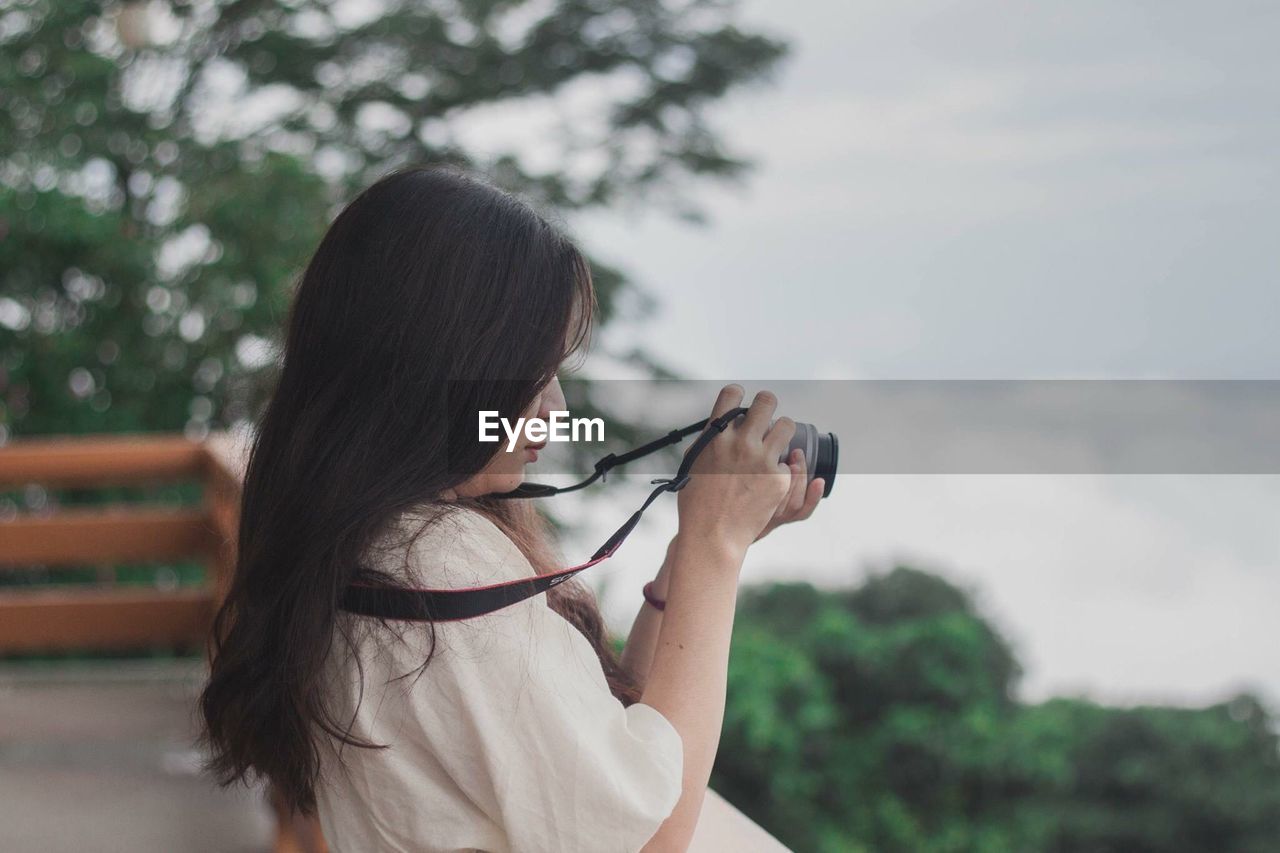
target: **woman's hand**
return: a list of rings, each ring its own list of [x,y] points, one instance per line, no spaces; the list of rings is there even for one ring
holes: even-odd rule
[[[792,451],[789,461],[791,472],[791,485],[786,497],[778,507],[772,518],[755,540],[758,541],[782,524],[803,520],[809,518],[823,496],[825,482],[823,478],[818,477],[808,482],[807,471],[807,463],[802,450],[798,447]]]
[[[781,417],[770,426],[777,399],[771,392],[761,391],[754,399],[747,413],[733,422],[704,448],[692,467],[690,481],[678,494],[680,536],[700,538],[743,555],[748,546],[766,531],[790,497],[794,473],[789,466],[779,461],[794,435],[795,425],[791,418]],[[728,385],[720,392],[711,415],[713,419],[740,405],[744,391],[739,385]]]

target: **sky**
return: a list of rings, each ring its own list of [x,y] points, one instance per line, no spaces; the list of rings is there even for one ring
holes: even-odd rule
[[[792,52],[771,84],[734,94],[711,114],[724,137],[758,165],[741,187],[700,186],[695,194],[711,223],[701,228],[658,213],[594,212],[569,223],[591,252],[629,272],[658,303],[656,317],[611,332],[610,344],[638,342],[689,377],[768,388],[768,380],[1086,378],[1280,379],[1280,302],[1274,234],[1280,213],[1280,53],[1273,50],[1280,10],[1266,3],[915,3],[752,0],[742,6],[741,21],[790,40]],[[968,589],[1010,640],[1026,669],[1023,696],[1084,695],[1111,702],[1205,703],[1251,688],[1280,708],[1275,608],[1280,599],[1280,476],[1079,475],[845,475],[811,521],[776,532],[749,553],[742,581],[784,578],[841,586],[902,561],[937,572]],[[674,506],[659,505],[615,559],[591,570],[612,624],[624,631],[675,527]],[[588,554],[643,495],[643,482],[621,483],[618,504],[578,503],[589,522],[565,546],[567,558]]]

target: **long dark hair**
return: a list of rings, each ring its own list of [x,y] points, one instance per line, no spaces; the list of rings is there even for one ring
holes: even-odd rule
[[[403,511],[436,505],[442,493],[479,473],[495,452],[452,424],[450,414],[492,409],[512,418],[525,411],[560,365],[588,337],[595,306],[589,265],[573,243],[526,202],[456,168],[413,166],[386,175],[354,199],[333,221],[301,278],[290,309],[282,368],[254,438],[243,486],[236,571],[214,623],[210,646],[211,672],[200,698],[208,767],[223,786],[263,777],[294,810],[313,813],[320,754],[316,738],[326,734],[357,748],[383,748],[355,738],[326,708],[322,668],[338,635],[352,643],[338,618],[341,593],[352,580],[396,584],[402,580],[363,561],[367,550]],[[610,647],[594,597],[580,584],[564,583],[549,592],[549,604],[579,628],[595,647],[615,696],[629,705],[639,692]],[[479,498],[469,502],[497,522],[541,573],[556,564],[542,519],[527,502]]]

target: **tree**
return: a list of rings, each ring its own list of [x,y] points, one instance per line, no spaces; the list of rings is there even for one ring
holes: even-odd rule
[[[5,405],[0,434],[186,429],[193,436],[256,415],[292,279],[312,249],[336,204],[389,168],[409,162],[450,162],[470,167],[558,212],[624,202],[658,204],[685,216],[698,215],[686,192],[692,177],[738,177],[747,165],[725,148],[706,122],[706,107],[735,87],[765,75],[785,50],[780,42],[736,27],[732,2],[560,0],[547,4],[508,0],[390,0],[350,3],[315,0],[183,0],[107,3],[90,0],[0,0],[0,387]],[[513,123],[586,98],[598,100],[580,118],[541,133],[534,156],[512,143],[480,151],[463,136],[467,124],[507,116]],[[605,323],[615,315],[629,284],[617,271],[595,264]]]
[[[775,584],[743,590],[735,622],[725,723],[712,786],[794,849],[822,851],[985,851],[1236,851],[1250,853],[1271,849],[1280,833],[1280,746],[1274,717],[1249,695],[1203,709],[1146,707],[1117,709],[1070,698],[1023,706],[1012,694],[1020,670],[1008,645],[975,610],[967,594],[939,578],[907,567],[871,577],[857,589],[826,592],[805,584]]]

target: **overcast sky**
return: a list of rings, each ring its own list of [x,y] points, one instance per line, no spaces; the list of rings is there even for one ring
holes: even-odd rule
[[[760,380],[822,378],[1280,378],[1276,229],[1280,215],[1280,52],[1273,49],[1280,8],[1268,3],[917,3],[773,0],[747,3],[742,19],[789,38],[795,50],[771,87],[738,94],[714,114],[725,137],[759,164],[741,191],[704,187],[697,193],[713,222],[705,229],[657,216],[592,215],[572,225],[591,251],[629,271],[660,302],[658,317],[629,333],[690,376],[761,386]],[[1251,686],[1280,706],[1280,660],[1274,650],[1280,586],[1280,478],[1259,476],[863,476],[845,477],[811,523],[775,534],[750,554],[743,581],[783,576],[846,584],[898,559],[907,559],[974,589],[985,610],[1011,638],[1028,672],[1025,694],[1084,693],[1112,701],[1207,702]],[[673,507],[661,507],[612,563],[594,569],[614,625],[624,628],[674,526]],[[607,534],[628,510],[594,511],[593,532]],[[586,536],[567,545],[570,559],[595,549]]]

